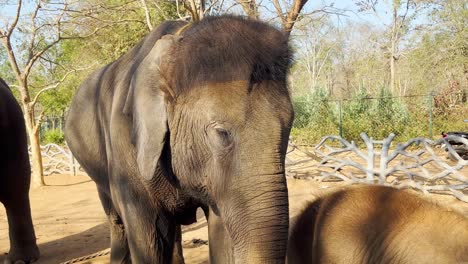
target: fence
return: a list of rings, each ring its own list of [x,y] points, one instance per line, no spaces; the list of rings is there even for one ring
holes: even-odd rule
[[[452,93],[439,96],[432,95],[392,96],[370,97],[366,95],[357,96],[357,98],[333,99],[323,94],[315,94],[294,98],[293,102],[295,113],[295,118],[291,135],[295,143],[311,145],[317,143],[323,137],[327,135],[338,135],[347,140],[360,141],[360,133],[364,132],[371,137],[378,138],[383,138],[393,132],[396,136],[396,141],[403,142],[412,138],[421,137],[432,139],[437,139],[441,133],[447,131],[468,130],[468,123],[464,122],[468,115],[468,104],[466,100],[466,93]],[[61,116],[45,116],[41,126],[41,137],[51,130],[63,131],[65,119],[65,113]]]
[[[396,136],[396,141],[402,142],[417,137],[425,137],[431,139],[438,138],[443,131],[467,130],[468,126],[463,119],[468,116],[468,103],[457,94],[453,94],[455,103],[449,103],[441,102],[437,96],[429,95],[422,95],[395,97],[391,96],[373,97],[364,96],[360,98],[336,100],[318,96],[305,96],[293,99],[293,103],[295,111],[295,119],[291,135],[295,143],[311,145],[319,141],[325,135],[340,135],[343,139],[359,141],[360,133],[364,132],[371,137],[378,138],[383,138],[393,132]]]
[[[42,135],[48,131],[51,130],[55,130],[55,129],[63,132],[65,121],[65,120],[64,116],[47,116],[43,118],[41,125],[41,132],[40,130],[41,135]]]
[[[67,174],[71,175],[84,174],[83,170],[79,164],[73,156],[70,150],[65,146],[60,146],[56,144],[48,144],[41,147],[41,152],[43,163],[43,172],[45,176],[53,174]],[[29,146],[28,150],[31,157],[31,149]]]
[[[338,136],[326,136],[313,149],[305,149],[290,142],[286,162],[288,175],[298,178],[314,178],[320,181],[333,180],[339,180],[352,183],[389,185],[398,188],[413,188],[424,192],[443,193],[450,194],[463,201],[468,203],[468,178],[466,171],[468,160],[464,160],[447,141],[462,143],[463,148],[468,150],[468,140],[460,137],[450,136],[434,141],[423,138],[415,138],[391,148],[395,135],[391,134],[382,140],[375,140],[369,137],[364,133],[360,134],[365,147],[360,149],[354,142],[349,142]],[[446,146],[448,152],[455,161],[446,161],[444,152],[440,153],[442,144]],[[296,150],[306,155],[301,158],[291,159],[292,154]],[[335,148],[336,142],[340,142],[341,148]],[[306,169],[300,167],[307,163]],[[309,173],[314,170],[314,174]]]

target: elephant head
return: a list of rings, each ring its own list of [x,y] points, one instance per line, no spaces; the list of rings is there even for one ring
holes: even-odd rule
[[[132,143],[135,148],[139,174],[151,186],[157,180],[159,167],[167,177],[172,177],[178,186],[210,209],[221,220],[232,246],[233,256],[236,263],[284,263],[289,224],[288,197],[284,166],[288,138],[293,118],[293,111],[287,87],[287,74],[290,64],[291,56],[286,37],[280,31],[262,23],[238,17],[213,17],[190,25],[179,35],[167,35],[158,40],[134,72],[124,109],[132,118]]]

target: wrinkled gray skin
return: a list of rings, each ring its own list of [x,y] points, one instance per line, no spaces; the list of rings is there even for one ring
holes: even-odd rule
[[[21,109],[6,83],[0,77],[0,201],[5,206],[8,220],[10,241],[10,250],[7,259],[7,263],[23,262],[27,263],[35,261],[39,258],[39,251],[36,243],[36,239],[31,216],[29,197],[30,177],[31,173],[27,145],[27,141],[26,130],[23,115]]]
[[[176,231],[180,224],[189,224],[196,221],[196,208],[201,207],[207,212],[210,235],[210,263],[284,263],[285,259],[289,219],[286,181],[284,173],[284,160],[293,113],[289,96],[275,87],[286,86],[285,82],[265,81],[249,89],[249,80],[243,80],[192,87],[177,95],[169,94],[170,87],[163,88],[161,76],[169,56],[177,56],[177,51],[171,50],[180,39],[172,34],[184,24],[179,22],[168,22],[155,29],[142,43],[115,62],[94,73],[81,85],[72,102],[65,128],[66,141],[79,162],[96,183],[102,203],[111,225],[111,263],[169,263],[174,260],[172,254],[181,255],[181,251],[173,250]]]

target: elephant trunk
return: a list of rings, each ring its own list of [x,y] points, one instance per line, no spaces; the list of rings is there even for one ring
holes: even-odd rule
[[[235,194],[230,194],[231,199],[222,210],[225,221],[225,226],[231,239],[234,253],[235,263],[284,263],[287,245],[289,221],[288,195],[283,166],[280,162],[266,164],[260,169],[255,169],[255,172],[247,177],[243,176],[244,180],[240,179],[236,189],[232,190]]]

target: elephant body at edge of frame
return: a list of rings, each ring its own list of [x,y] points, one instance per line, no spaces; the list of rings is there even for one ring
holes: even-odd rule
[[[10,243],[10,249],[7,259],[7,263],[10,262],[14,263],[18,261],[29,262],[37,260],[40,254],[36,243],[36,239],[31,214],[29,196],[29,192],[31,173],[27,142],[26,127],[21,109],[9,88],[7,84],[0,77],[0,202],[2,202],[6,210],[8,220]]]

